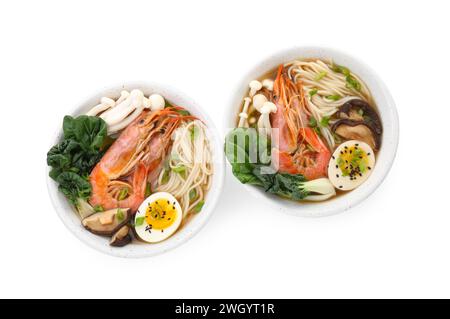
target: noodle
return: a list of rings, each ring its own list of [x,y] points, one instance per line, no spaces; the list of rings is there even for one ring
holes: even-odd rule
[[[339,107],[343,104],[353,99],[358,98],[370,103],[372,99],[371,95],[366,85],[359,77],[352,73],[349,74],[356,79],[361,85],[360,92],[347,87],[346,75],[335,72],[331,69],[331,63],[327,64],[320,60],[312,61],[301,61],[297,60],[285,65],[289,66],[288,73],[295,83],[301,81],[306,92],[305,92],[310,98],[306,99],[308,109],[318,123],[325,117],[329,117],[336,113]],[[320,127],[320,131],[331,148],[335,148],[335,143],[333,135],[328,127]],[[341,97],[337,101],[327,98],[330,96],[337,96]],[[311,95],[312,90],[318,90],[312,97]]]
[[[166,192],[171,193],[180,203],[183,210],[183,217],[186,217],[196,206],[204,201],[204,196],[211,184],[211,176],[213,172],[211,151],[208,139],[206,135],[206,126],[199,120],[183,123],[178,129],[174,131],[172,138],[174,140],[168,166],[159,174],[157,191]]]

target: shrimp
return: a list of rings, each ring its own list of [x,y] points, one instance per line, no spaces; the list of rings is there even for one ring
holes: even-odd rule
[[[183,120],[191,119],[195,117],[180,114],[180,107],[173,107],[153,112],[145,111],[123,131],[94,168],[90,175],[90,181],[92,188],[92,194],[90,200],[92,206],[101,205],[105,210],[115,208],[130,208],[131,212],[135,213],[145,198],[147,183],[152,183],[159,173],[158,169],[171,145],[171,136],[174,130],[180,125]]]
[[[331,152],[313,129],[307,126],[311,115],[308,109],[306,100],[301,82],[295,83],[288,77],[286,68],[280,65],[278,69],[277,76],[274,85],[273,103],[277,106],[277,111],[271,115],[274,146],[272,152],[272,161],[276,169],[280,172],[295,174],[302,174],[309,180],[315,179],[326,176],[327,165],[331,156]]]

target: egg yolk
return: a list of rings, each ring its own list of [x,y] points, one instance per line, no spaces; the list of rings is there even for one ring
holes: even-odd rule
[[[163,199],[159,199],[149,203],[146,210],[145,218],[146,222],[152,229],[157,230],[162,230],[167,228],[172,225],[177,217],[177,211],[174,203],[170,202],[169,200]]]
[[[358,144],[347,147],[346,145],[343,150],[340,151],[340,154],[337,160],[337,164],[342,172],[342,176],[349,176],[352,181],[360,176],[361,178],[366,171],[371,169],[368,165],[369,162],[368,157],[371,154],[368,154],[360,148],[359,149]]]

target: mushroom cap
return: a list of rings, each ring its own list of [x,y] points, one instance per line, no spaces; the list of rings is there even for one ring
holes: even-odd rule
[[[122,247],[130,243],[132,240],[130,233],[130,228],[126,225],[122,227],[114,233],[110,241],[110,245],[114,247]]]
[[[153,94],[149,96],[150,106],[150,107],[152,111],[161,110],[165,107],[165,98],[158,94]]]
[[[102,97],[101,100],[101,104],[107,105],[107,106],[111,107],[115,106],[116,102],[112,99],[107,97]]]
[[[348,119],[341,119],[336,122],[332,127],[332,131],[338,135],[348,140],[359,140],[364,142],[369,145],[373,149],[379,150],[381,141],[381,135],[377,134],[375,128],[371,124],[364,121],[359,121]]]
[[[119,100],[122,101],[127,98],[130,94],[127,90],[122,90],[120,94],[120,96],[118,100],[119,102]]]
[[[262,107],[268,100],[266,96],[262,94],[257,94],[253,96],[253,105],[258,112],[262,112],[260,111]]]
[[[277,111],[277,108],[275,104],[271,102],[265,102],[261,108],[261,113],[273,113]]]
[[[111,236],[118,230],[123,226],[127,224],[131,217],[131,213],[130,213],[128,208],[119,208],[97,213],[96,213],[87,217],[82,220],[82,225],[89,231],[97,235],[107,236]],[[119,211],[124,215],[119,218]]]
[[[262,83],[260,81],[256,80],[253,80],[249,82],[249,87],[254,90],[260,90],[262,87]]]
[[[379,116],[375,110],[366,102],[360,99],[354,99],[349,101],[342,105],[337,113],[338,116],[342,118],[342,114],[344,114],[348,117],[352,116],[351,115],[351,111],[356,109],[362,111],[364,115],[364,121],[372,127],[374,131],[378,135],[382,135],[382,127],[381,120]],[[355,118],[350,118],[353,120]]]
[[[273,91],[273,89],[274,81],[271,79],[264,79],[262,82],[262,86],[269,90],[269,91]]]

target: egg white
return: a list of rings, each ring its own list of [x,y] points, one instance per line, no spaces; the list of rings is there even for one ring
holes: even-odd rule
[[[341,144],[334,152],[330,160],[328,167],[328,177],[331,182],[335,188],[341,190],[345,191],[352,190],[356,188],[366,181],[372,172],[375,165],[375,157],[374,152],[371,147],[367,144],[361,141],[355,140],[351,140]],[[368,165],[372,168],[366,170],[362,175],[353,180],[350,179],[350,176],[342,176],[342,172],[337,163],[338,157],[340,156],[340,152],[344,150],[346,146],[349,147],[353,146],[358,143],[358,148],[362,149],[368,156]]]
[[[135,216],[135,225],[136,223],[136,219],[140,217],[144,217],[144,221],[142,225],[135,227],[136,234],[144,241],[151,243],[155,243],[160,242],[166,239],[176,232],[182,222],[183,216],[182,210],[180,205],[173,195],[169,193],[163,192],[159,192],[153,194],[146,199],[140,206]],[[171,202],[171,203],[175,203],[176,217],[173,223],[168,227],[162,231],[160,230],[153,229],[149,231],[145,229],[148,225],[145,219],[146,214],[146,210],[149,203],[156,201],[157,200],[167,200]]]

